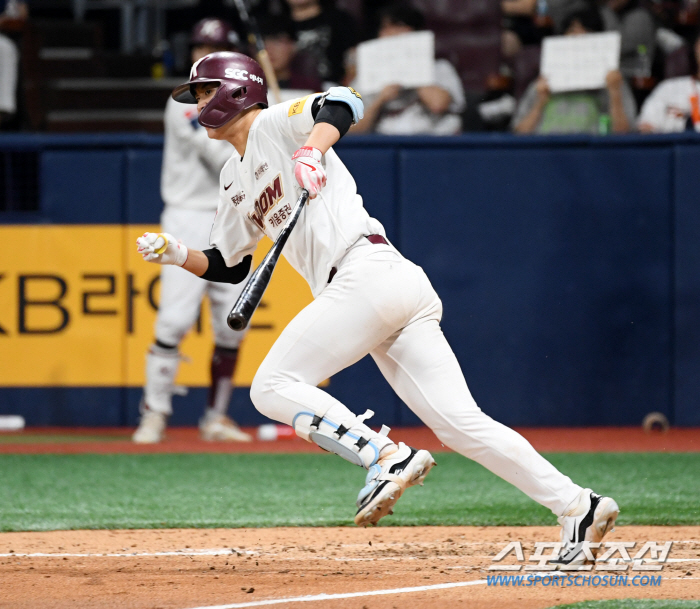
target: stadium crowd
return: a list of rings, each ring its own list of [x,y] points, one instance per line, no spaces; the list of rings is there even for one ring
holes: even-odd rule
[[[466,131],[512,131],[516,133],[650,133],[700,129],[699,0],[494,0],[488,3],[471,3],[460,0],[416,0],[400,2],[377,0],[247,0],[248,7],[259,26],[282,88],[295,92],[323,89],[333,83],[357,85],[357,47],[361,42],[431,29],[435,36],[435,84],[413,87],[392,83],[365,96],[366,118],[351,133],[450,135]],[[23,114],[23,104],[34,109],[37,94],[45,105],[52,95],[41,94],[31,59],[31,25],[67,16],[48,8],[40,0],[29,5],[8,0],[0,20],[0,88],[7,101],[0,100],[0,130],[39,130],[47,128],[40,120],[28,120]],[[237,49],[255,56],[255,48],[249,41],[247,27],[228,0],[203,0],[189,3],[163,4],[162,29],[149,48],[131,48],[135,64],[151,63],[153,77],[180,76],[188,72],[189,33],[194,23],[207,16],[227,21],[237,35]],[[554,92],[540,70],[541,47],[547,37],[619,31],[620,45],[619,67],[609,72],[599,90]],[[119,46],[118,22],[105,12],[86,13],[85,20],[97,22],[104,45]]]

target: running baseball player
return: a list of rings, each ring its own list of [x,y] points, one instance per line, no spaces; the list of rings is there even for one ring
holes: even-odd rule
[[[265,78],[258,63],[238,53],[213,53],[193,65],[189,81],[173,90],[174,100],[198,106],[200,121],[212,139],[229,141],[236,150],[221,172],[218,211],[211,234],[211,248],[201,251],[186,247],[171,235],[147,234],[138,239],[138,250],[147,261],[175,265],[211,281],[241,282],[249,272],[252,253],[263,234],[275,240],[303,187],[311,196],[283,251],[290,264],[308,281],[315,299],[287,325],[259,368],[250,389],[253,403],[264,415],[293,427],[299,436],[368,470],[365,487],[359,492],[355,522],[359,525],[375,524],[390,512],[406,488],[422,482],[435,463],[430,453],[392,442],[386,425],[377,433],[364,422],[374,414],[370,410],[358,415],[317,386],[320,382],[370,354],[397,394],[431,428],[445,445],[491,470],[555,513],[563,527],[561,563],[582,560],[581,541],[599,541],[613,526],[619,511],[615,501],[578,486],[537,453],[522,436],[485,415],[475,404],[458,363],[440,328],[442,304],[422,269],[403,257],[387,239],[382,225],[365,211],[353,178],[331,147],[364,115],[361,96],[348,87],[332,87],[326,92],[267,108]]]
[[[132,438],[135,443],[158,443],[164,438],[167,421],[172,412],[172,395],[185,389],[174,385],[181,356],[177,350],[180,342],[198,318],[203,297],[207,295],[210,301],[215,342],[211,363],[211,385],[206,409],[200,421],[201,438],[210,441],[251,441],[251,437],[240,429],[227,415],[232,389],[232,378],[243,333],[234,332],[225,324],[228,311],[240,292],[241,285],[207,282],[172,266],[164,266],[161,273],[161,297],[155,329],[155,340],[146,357],[146,382],[140,407],[141,421]],[[163,231],[174,232],[190,243],[206,248],[218,198],[218,177],[222,167],[231,155],[232,149],[229,143],[208,138],[206,131],[198,122],[196,109],[176,102],[171,97],[165,107],[165,137],[161,184],[161,192],[165,207],[161,217]],[[191,55],[193,63],[210,53],[234,48],[238,38],[227,23],[217,19],[203,19],[194,26],[191,38]]]

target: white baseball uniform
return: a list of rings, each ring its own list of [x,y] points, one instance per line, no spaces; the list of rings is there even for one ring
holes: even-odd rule
[[[432,429],[445,445],[483,465],[559,515],[583,490],[541,457],[523,437],[487,416],[476,406],[457,361],[440,328],[442,305],[423,270],[402,256],[392,245],[366,235],[385,235],[382,225],[365,211],[351,175],[332,149],[324,155],[328,185],[305,208],[283,251],[291,265],[309,282],[315,299],[287,325],[260,367],[250,390],[253,403],[265,416],[296,427],[299,417],[330,412],[338,421],[351,420],[356,415],[316,385],[369,354],[402,400]],[[313,95],[301,101],[288,102],[261,111],[252,124],[243,159],[235,151],[221,172],[219,208],[211,234],[211,244],[219,249],[230,267],[252,252],[263,233],[274,240],[288,217],[300,191],[295,178],[292,154],[304,144],[314,124],[312,110]]]
[[[218,202],[218,179],[221,168],[235,150],[229,143],[210,139],[197,121],[198,114],[195,106],[178,103],[169,98],[165,112],[165,137],[161,186],[161,194],[166,206],[161,217],[162,231],[175,235],[185,243],[197,249],[207,249],[211,228]],[[232,284],[208,282],[176,266],[163,266],[161,273],[161,294],[156,327],[156,337],[161,343],[176,346],[198,318],[201,302],[205,294],[209,297],[212,314],[212,325],[217,345],[231,349],[237,348],[245,333],[231,331],[226,324],[226,316],[246,283]]]

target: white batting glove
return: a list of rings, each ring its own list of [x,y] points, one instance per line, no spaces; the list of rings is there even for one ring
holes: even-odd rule
[[[188,251],[187,247],[170,234],[164,233],[146,233],[137,239],[138,251],[146,261],[161,264],[168,264],[172,265],[183,266],[188,257]]]
[[[321,163],[322,155],[321,151],[315,148],[307,146],[304,146],[295,152],[291,159],[296,162],[294,171],[298,184],[309,192],[309,198],[314,199],[326,184],[326,174]]]

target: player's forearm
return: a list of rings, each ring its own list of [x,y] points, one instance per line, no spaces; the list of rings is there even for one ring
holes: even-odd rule
[[[181,267],[206,280],[215,282],[236,284],[242,282],[247,276],[250,271],[252,260],[252,256],[245,256],[239,264],[231,267],[227,266],[225,261],[222,255],[218,249],[214,248],[205,251],[193,250],[188,250],[188,257],[183,267]]]
[[[188,248],[188,258],[182,266],[184,269],[200,277],[206,272],[209,266],[209,260],[205,254],[201,251]]]
[[[316,123],[312,129],[310,134],[304,146],[315,148],[320,150],[323,155],[336,143],[337,143],[341,136],[340,131],[334,126],[328,123]]]

